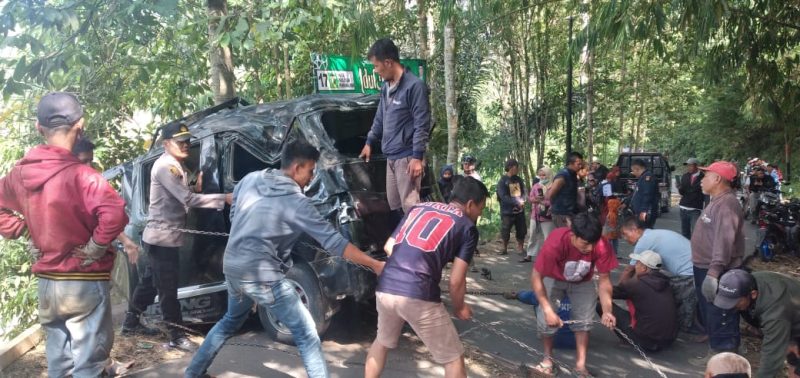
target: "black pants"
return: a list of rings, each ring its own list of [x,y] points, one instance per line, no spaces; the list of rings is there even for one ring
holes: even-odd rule
[[[510,239],[510,234],[512,226],[515,228],[515,235],[518,242],[524,242],[527,230],[526,218],[524,211],[516,214],[502,214],[501,235],[502,239],[506,244]]]
[[[673,343],[673,340],[656,340],[641,334],[633,328],[631,326],[631,320],[630,313],[616,304],[612,304],[612,313],[616,319],[616,327],[621,331],[615,330],[615,333],[619,339],[627,343],[627,341],[620,333],[620,331],[626,335],[635,343],[648,352],[657,352],[667,347]],[[598,303],[596,310],[598,315],[602,315],[602,306]]]
[[[151,265],[150,259],[140,255],[136,265],[132,265],[132,274],[138,278],[137,283],[132,294],[129,302],[128,311],[137,315],[139,315],[147,309],[147,307],[154,303],[157,291],[154,285],[153,271]],[[132,326],[137,325],[132,323]]]
[[[159,296],[159,301],[163,319],[167,324],[172,340],[181,337],[185,334],[180,329],[170,324],[181,324],[182,317],[180,304],[177,298],[179,263],[179,247],[164,247],[143,243],[146,250],[150,258],[151,267],[153,272],[153,282]]]

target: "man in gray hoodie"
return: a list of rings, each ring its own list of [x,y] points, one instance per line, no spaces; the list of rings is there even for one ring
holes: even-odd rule
[[[302,303],[293,286],[285,280],[285,274],[292,266],[291,250],[304,233],[315,239],[329,254],[342,257],[369,268],[380,275],[385,263],[371,258],[345,239],[331,224],[322,218],[302,189],[311,182],[319,153],[314,147],[304,142],[295,141],[287,144],[283,149],[281,170],[266,170],[250,173],[235,187],[230,214],[231,232],[224,256],[223,270],[228,288],[228,312],[210,331],[185,372],[186,377],[203,377],[226,340],[237,331],[248,317],[254,303],[269,309],[272,315],[289,328],[301,355],[309,377],[327,377],[328,373],[315,325],[310,313]]]

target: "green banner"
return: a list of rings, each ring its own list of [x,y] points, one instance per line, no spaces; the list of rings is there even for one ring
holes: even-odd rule
[[[355,93],[374,94],[379,93],[382,80],[379,75],[373,72],[373,65],[367,60],[359,59],[338,55],[325,55],[312,53],[311,57],[315,87],[315,93]],[[416,59],[401,59],[401,63],[410,70],[410,72],[426,81],[427,77],[425,60]]]

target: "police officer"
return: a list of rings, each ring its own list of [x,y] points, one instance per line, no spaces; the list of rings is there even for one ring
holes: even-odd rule
[[[635,216],[644,224],[646,228],[653,228],[656,218],[659,202],[659,193],[657,180],[647,168],[647,164],[642,159],[635,159],[631,165],[631,173],[638,179],[635,191],[631,200],[631,208]]]
[[[170,339],[169,346],[193,352],[198,346],[186,338],[182,330],[173,325],[181,323],[182,315],[177,297],[179,262],[179,249],[183,243],[183,234],[174,229],[185,227],[187,208],[210,208],[222,210],[226,203],[231,204],[232,194],[198,194],[190,189],[183,163],[189,155],[189,151],[191,134],[184,123],[178,121],[165,125],[162,130],[162,139],[165,152],[155,162],[151,171],[149,215],[142,239],[152,267],[154,283],[159,295],[162,315],[168,326]],[[199,191],[202,184],[197,184],[194,191]],[[202,172],[198,177],[198,182],[202,181]]]

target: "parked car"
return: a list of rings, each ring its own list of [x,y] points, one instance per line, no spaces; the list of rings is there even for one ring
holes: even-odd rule
[[[635,153],[622,153],[618,156],[617,165],[620,169],[620,178],[632,192],[636,186],[637,178],[632,175],[631,170],[631,163],[636,160],[640,159],[646,162],[649,169],[657,180],[660,194],[660,203],[659,212],[664,213],[669,212],[671,205],[671,192],[672,188],[671,181],[671,173],[675,170],[675,166],[670,166],[666,157],[657,152],[639,152]]]
[[[384,260],[383,246],[396,225],[392,223],[385,188],[386,162],[379,145],[374,147],[369,164],[358,158],[377,109],[378,95],[312,95],[292,100],[248,106],[237,99],[183,118],[193,135],[189,157],[185,163],[191,178],[203,172],[203,193],[232,192],[236,184],[250,172],[271,168],[280,168],[280,150],[287,141],[297,139],[305,140],[319,149],[321,154],[314,177],[305,191],[321,214],[354,244],[374,257]],[[301,238],[292,254],[294,265],[287,275],[313,316],[319,335],[324,334],[341,301],[347,297],[366,302],[374,297],[376,277],[372,272],[337,258],[332,258],[310,237]],[[222,263],[227,237],[208,234],[186,233],[184,246],[180,249],[179,294],[184,321],[188,323],[206,323],[218,321],[225,313],[227,302]],[[150,150],[132,161],[106,171],[107,178],[118,177],[131,222],[125,231],[139,241],[148,215],[150,172],[154,162],[164,151],[157,141],[159,129],[155,133]],[[186,229],[226,233],[230,230],[229,207],[222,211],[207,209],[189,209]],[[279,341],[290,342],[292,338],[288,330],[266,311],[259,307],[258,316],[266,331]],[[426,167],[421,196],[427,200],[437,200],[439,196],[430,167]],[[153,304],[145,315],[159,314],[158,304]]]

